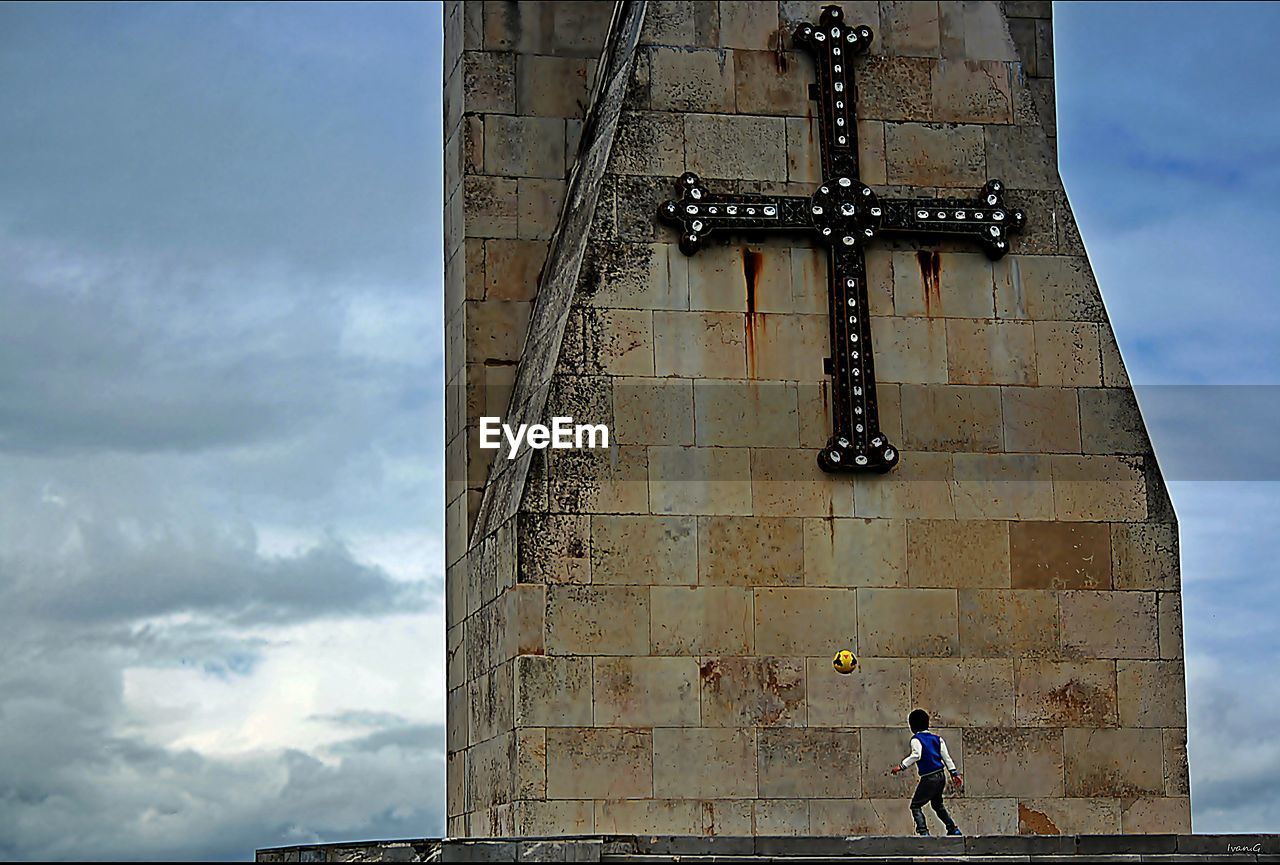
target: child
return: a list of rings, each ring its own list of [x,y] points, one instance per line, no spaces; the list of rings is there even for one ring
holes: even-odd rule
[[[924,804],[929,803],[946,828],[948,835],[957,836],[962,834],[950,816],[943,802],[943,794],[946,784],[943,773],[944,765],[958,789],[963,788],[963,779],[950,756],[945,741],[939,736],[928,731],[930,717],[923,709],[916,709],[910,713],[908,721],[913,734],[911,740],[911,753],[899,764],[893,766],[890,771],[894,775],[917,763],[920,779],[910,804],[918,835],[925,836],[929,834],[923,810]]]

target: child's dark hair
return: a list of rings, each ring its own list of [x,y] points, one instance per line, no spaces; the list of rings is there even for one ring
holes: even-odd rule
[[[910,728],[914,734],[929,729],[930,718],[928,713],[921,709],[915,709],[910,714],[908,719]]]

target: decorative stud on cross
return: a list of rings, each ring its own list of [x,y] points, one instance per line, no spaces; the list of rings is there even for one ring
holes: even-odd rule
[[[815,232],[828,249],[829,299],[832,357],[827,359],[827,371],[833,382],[833,434],[817,458],[823,471],[890,471],[899,461],[899,452],[879,429],[864,255],[866,244],[878,235],[968,236],[977,241],[993,261],[1007,253],[1010,235],[1020,230],[1026,220],[1023,211],[1005,207],[1001,181],[989,179],[977,200],[941,199],[881,199],[859,179],[856,131],[856,91],[851,58],[868,50],[873,37],[870,27],[845,25],[840,7],[826,6],[817,25],[803,24],[796,29],[794,40],[815,58],[818,82],[810,87],[810,97],[819,103],[820,145],[824,180],[811,197],[800,196],[711,193],[693,172],[679,178],[680,198],[661,205],[659,218],[680,228],[680,249],[688,256],[696,253],[710,233],[778,230]]]

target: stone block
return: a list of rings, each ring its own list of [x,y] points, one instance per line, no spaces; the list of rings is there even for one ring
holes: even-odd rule
[[[1070,388],[1042,387],[1008,387],[1002,389],[1002,401],[1005,449],[1012,452],[1049,453],[1079,453],[1081,449],[1081,430],[1077,394],[1085,392]]]
[[[946,323],[949,374],[951,383],[976,384],[1035,385],[1036,381],[1033,329],[1031,323],[1019,322],[958,319]]]
[[[755,448],[750,451],[752,506],[755,513],[765,515],[805,516],[847,516],[853,514],[854,490],[847,477],[830,475],[821,471],[812,452],[794,449]]]
[[[568,514],[544,514],[526,513],[519,516],[519,554],[518,581],[529,583],[591,583],[590,566],[590,517]]]
[[[893,317],[872,317],[871,325],[877,381],[915,383],[944,383],[948,381],[946,331],[944,322],[921,318]]]
[[[1152,452],[1140,411],[1133,391],[1127,388],[1112,388],[1098,389],[1090,388],[1079,391],[1082,445],[1084,453],[1109,454],[1139,454]]]
[[[702,723],[708,727],[799,726],[805,723],[805,671],[803,659],[796,658],[760,657],[710,657],[703,660],[700,672],[701,688]]]
[[[857,632],[860,652],[864,655],[894,657],[954,656],[958,649],[957,596],[954,589],[895,589],[863,588],[857,590],[859,615]]]
[[[758,799],[753,804],[755,834],[779,837],[807,835],[810,831],[809,820],[810,804],[808,800],[798,799]]]
[[[958,594],[960,650],[965,657],[1002,657],[1019,658],[1057,655],[1059,648],[1058,602],[1056,594],[1048,591],[963,589]]]
[[[517,833],[524,836],[543,836],[561,834],[588,834],[594,831],[594,813],[593,802],[589,800],[529,800],[515,803],[516,811],[515,817]]]
[[[596,63],[582,58],[523,54],[516,56],[516,98],[517,112],[522,115],[568,118],[580,118],[584,116],[588,105],[592,73]]]
[[[748,728],[664,728],[653,731],[654,763],[654,795],[658,797],[683,798],[751,798],[757,795],[756,748],[756,730]]]
[[[545,652],[545,586],[537,584],[520,584],[506,590],[504,594],[508,607],[506,643],[503,658],[529,654],[540,655]]]
[[[689,113],[685,115],[686,166],[704,178],[736,180],[782,181],[787,179],[786,129],[784,118],[743,115]],[[698,106],[693,111],[707,111],[707,106]]]
[[[901,185],[972,188],[981,186],[986,180],[985,142],[982,126],[903,122],[899,123],[885,123],[887,182]]]
[[[861,117],[884,121],[932,120],[931,80],[936,63],[933,59],[872,54],[859,61],[857,69],[858,83],[858,113]]]
[[[650,594],[651,624],[651,651],[656,655],[704,656],[709,655],[749,655],[753,650],[753,593],[748,588],[704,586],[655,587]]]
[[[596,515],[591,517],[591,544],[592,582],[596,584],[626,584],[643,585],[692,584],[697,582],[698,547],[696,521],[690,517],[655,517],[635,515]],[[635,550],[644,550],[644,556],[635,556]]]
[[[658,47],[651,50],[649,59],[652,107],[657,110],[681,112],[720,111],[734,111],[735,91],[734,52],[718,49]]]
[[[752,487],[749,449],[739,448],[706,448],[652,447],[649,451],[649,495],[651,512],[659,514],[749,514],[752,510]]]
[[[792,183],[818,184],[822,179],[821,155],[819,146],[820,134],[817,118],[801,117],[792,117],[785,120],[785,131],[787,143],[787,180]],[[883,149],[883,132],[881,128],[880,135],[881,146]],[[820,251],[823,262],[826,260],[825,251]],[[825,288],[825,276],[822,282]],[[861,127],[858,134],[861,138]]]
[[[1183,728],[1163,730],[1163,738],[1165,783],[1165,793],[1169,796],[1189,796],[1189,773],[1187,747],[1187,731]]]
[[[624,112],[620,119],[610,157],[609,171],[620,174],[676,176],[683,172],[685,156],[684,123],[681,115],[665,112]]]
[[[694,414],[693,383],[687,380],[616,377],[613,381],[613,423],[611,430],[614,442],[626,445],[692,445],[694,437]]]
[[[1130,457],[1078,456],[1051,456],[1055,512],[1057,519],[1069,521],[1096,521],[1139,522],[1147,518],[1147,491],[1139,458]]]
[[[1046,457],[1030,455],[986,454],[955,454],[953,460],[954,479],[951,486],[952,498],[956,518],[963,519],[991,518],[1016,520],[1033,519],[1047,520],[1054,517],[1053,487],[1051,477],[1051,466]]]
[[[549,495],[555,509],[580,513],[642,513],[648,510],[648,451],[643,447],[615,446],[607,450],[556,451],[548,461]]]
[[[638,309],[664,309],[679,310],[688,308],[690,259],[671,244],[600,241],[589,246],[585,253],[578,288],[581,301],[599,307]]]
[[[463,180],[463,202],[465,209],[466,234],[470,238],[495,237],[518,237],[518,210],[517,181],[513,178],[467,175]]]
[[[897,775],[890,774],[889,770],[911,752],[910,731],[906,725],[906,714],[894,719],[894,726],[889,728],[865,727],[861,730],[863,796],[873,799],[895,799],[894,809],[907,813],[907,804],[918,782],[918,772],[914,767]],[[930,729],[946,741],[949,753],[959,769],[964,771],[966,765],[962,731],[933,724]],[[910,833],[914,833],[914,826],[908,813],[906,824]],[[954,788],[949,788],[948,797],[955,793]]]
[[[546,761],[545,728],[521,729],[517,728],[515,732],[514,796],[517,800],[526,798],[539,799],[545,798]]]
[[[1101,360],[1098,325],[1092,322],[1035,321],[1033,325],[1034,331],[1038,380],[1041,385],[1090,388],[1101,386]]]
[[[486,170],[512,177],[564,178],[566,172],[565,159],[565,122],[560,118],[527,117],[492,114],[485,118],[484,155]]]
[[[966,793],[979,797],[1058,797],[1063,795],[1063,770],[1064,762],[1061,737],[1038,729],[988,728],[964,730],[964,745]]]
[[[699,380],[694,385],[694,398],[696,413],[697,444],[701,446],[756,447],[799,447],[799,423],[796,385],[792,383],[712,380]]]
[[[827,380],[822,361],[830,351],[828,321],[826,315],[776,314],[756,313],[745,317],[745,349],[747,377],[764,380],[812,382]],[[878,364],[880,355],[876,354]]]
[[[1060,600],[1062,644],[1064,653],[1087,658],[1154,659],[1158,656],[1158,633],[1155,593],[1111,591],[1073,591],[1061,593]]]
[[[1119,804],[1117,800],[1106,798],[1056,798],[1026,800],[1018,803],[1018,833],[1025,835],[1056,835],[1071,836],[1079,834],[1118,834],[1120,830]]]
[[[902,461],[889,476],[855,479],[857,515],[863,517],[891,518],[900,517],[951,519],[957,516],[950,486],[953,467],[951,453],[908,452],[902,454]]]
[[[1115,725],[1117,721],[1117,705],[1115,665],[1111,660],[1060,662],[1044,660],[1019,660],[1016,669],[1016,722],[1018,726],[1077,727],[1102,727]]]
[[[531,301],[536,296],[539,280],[546,259],[548,242],[535,240],[492,239],[485,242],[484,251],[485,298],[489,300],[510,301]]]
[[[643,799],[653,796],[652,737],[649,731],[603,728],[549,728],[547,732],[547,796],[553,799]]]
[[[804,116],[809,108],[808,84],[812,79],[812,67],[803,61],[797,52],[737,50],[734,54],[734,68],[737,111],[743,114]]]
[[[760,796],[767,798],[859,798],[861,794],[859,730],[837,728],[792,728],[778,727],[759,730],[758,763]]]
[[[587,339],[592,355],[602,371],[610,375],[629,376],[654,376],[654,335],[653,313],[647,310],[595,309],[586,317]]]
[[[1119,725],[1126,727],[1186,727],[1186,689],[1183,663],[1179,661],[1154,661],[1122,660],[1117,662],[1117,682]]]
[[[863,657],[854,673],[842,676],[833,670],[830,657],[807,658],[807,723],[816,726],[838,726],[901,725],[911,709],[910,692],[910,668],[908,659]]]
[[[987,124],[1012,124],[1013,118],[1009,65],[1001,61],[987,60],[942,59],[933,67],[931,80],[932,120],[943,122]],[[1010,180],[1011,186],[1017,186]]]
[[[595,824],[597,832],[609,835],[700,835],[703,823],[701,803],[694,799],[634,799],[599,801],[595,803]]]
[[[497,114],[514,114],[516,93],[513,55],[493,52],[469,51],[463,54],[463,89],[466,112]],[[507,173],[500,169],[494,173]]]
[[[800,585],[803,581],[803,521],[795,518],[745,517],[704,517],[699,519],[699,549],[698,583],[709,585]]]
[[[1021,589],[1108,589],[1112,587],[1111,529],[1106,523],[1023,522],[1012,523],[1009,528],[1013,587]]]
[[[1082,256],[1036,255],[1014,254],[994,264],[997,315],[1004,319],[1030,319],[1044,321],[1102,322],[1106,320],[1100,293],[1087,259]]]
[[[598,658],[594,660],[594,722],[596,726],[651,727],[697,725],[699,721],[698,662],[693,658],[671,657],[631,657],[627,658]]]
[[[972,588],[1000,588],[1010,586],[1009,525],[1002,521],[913,520],[907,523],[907,569],[911,587]]]
[[[949,803],[948,807],[957,823],[973,836],[1012,836],[1017,830],[1017,801],[1009,798],[975,798],[958,798]],[[939,832],[941,828],[936,820],[931,823]]]
[[[807,834],[820,837],[863,836],[875,836],[893,834],[890,827],[893,821],[883,803],[867,799],[818,799],[810,802],[810,825]]]
[[[857,121],[857,131],[859,151],[859,174],[864,183],[878,185],[887,184],[887,176],[884,125],[881,121],[861,119]],[[872,314],[879,312],[873,299],[871,307]]]
[[[588,658],[529,656],[515,658],[515,725],[521,727],[557,727],[590,726],[593,717],[591,660]]]
[[[667,45],[697,45],[704,46],[718,44],[719,11],[717,6],[697,2],[693,0],[660,0],[649,5],[641,37],[641,43]]]
[[[907,585],[906,551],[907,547],[906,523],[901,520],[879,520],[850,518],[811,518],[804,521],[804,584],[810,586],[901,587]]]
[[[693,311],[744,312],[751,311],[788,311],[792,290],[791,251],[773,246],[753,244],[717,244],[709,246],[688,260],[689,278],[689,305]],[[818,312],[826,312],[823,306]]]
[[[1165,659],[1181,659],[1183,655],[1183,620],[1181,595],[1175,592],[1157,594],[1159,640],[1160,658]]]
[[[1177,525],[1173,523],[1118,523],[1111,526],[1114,581],[1115,587],[1121,589],[1144,589],[1166,591],[1176,591],[1179,587],[1179,542]]]
[[[1012,726],[1014,722],[1015,694],[1014,689],[1014,663],[1012,659],[983,659],[967,658],[960,660],[918,658],[911,661],[913,699],[917,704],[929,707],[931,717],[941,726]]]
[[[647,655],[649,644],[648,589],[623,586],[591,586],[561,585],[547,587],[547,652],[557,655]]]
[[[1101,337],[1101,348],[1104,386],[1111,387],[1130,387],[1130,380],[1113,332],[1109,327],[1102,329]]]
[[[653,335],[652,350],[655,361],[655,371],[658,376],[686,376],[696,378],[718,378],[741,379],[746,376],[746,359],[744,321],[742,315],[732,313],[657,311],[653,313]]]
[[[559,179],[519,178],[517,182],[517,207],[516,224],[519,237],[534,239],[549,239],[553,234],[561,209],[565,192],[565,182]]]
[[[1021,124],[1014,126],[987,126],[986,131],[986,151],[988,170],[994,177],[999,177],[1012,189],[1058,189],[1063,183],[1059,176],[1054,142],[1049,139],[1043,126],[1039,124]]]
[[[1162,739],[1160,730],[1140,730],[1119,728],[1101,729],[1069,729],[1063,730],[1064,742],[1066,794],[1073,797],[1135,797],[1145,795],[1162,795],[1164,789]]]
[[[513,790],[511,755],[511,734],[494,737],[472,746],[467,752],[467,767],[464,798],[470,810],[479,810],[510,802]]]
[[[940,21],[939,6],[938,2],[914,2],[910,0],[882,0],[880,7],[881,29],[876,34],[885,52],[890,55],[936,57],[940,56]]]
[[[726,0],[720,3],[720,20],[719,45],[740,49],[775,49],[779,47],[780,27],[778,4],[775,0]]]
[[[903,446],[909,450],[950,451],[954,450],[996,452],[1002,448],[1000,388],[990,386],[902,384],[901,393],[901,407],[904,436]]]
[[[853,647],[857,645],[858,622],[856,591],[848,588],[760,588],[755,591],[754,607],[756,652],[774,655],[819,655],[833,651],[832,647]]]
[[[1138,798],[1126,804],[1121,813],[1121,826],[1124,833],[1184,834],[1190,832],[1191,822],[1190,800],[1188,796],[1175,797]]]

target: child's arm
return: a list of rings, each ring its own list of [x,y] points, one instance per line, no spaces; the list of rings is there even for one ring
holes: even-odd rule
[[[949,772],[954,782],[958,788],[963,788],[963,778],[957,769],[955,764],[949,753],[945,740],[939,737],[940,753],[945,766]]]
[[[914,737],[911,740],[911,753],[899,764],[895,764],[890,770],[891,774],[896,774],[906,769],[918,762],[922,755],[922,746],[919,740]]]

